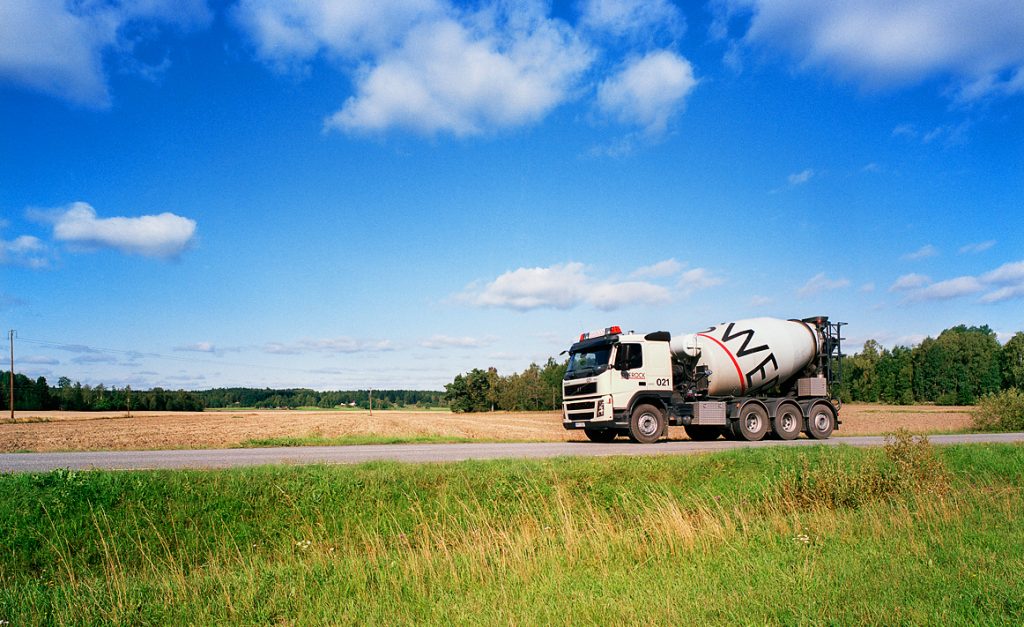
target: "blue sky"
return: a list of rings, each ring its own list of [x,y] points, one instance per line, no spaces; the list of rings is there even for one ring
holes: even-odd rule
[[[618,324],[631,329],[688,332],[725,320],[756,316],[802,317],[823,314],[845,321],[851,350],[867,339],[911,345],[954,324],[989,324],[1005,340],[1024,325],[1024,16],[1017,1],[820,3],[814,0],[595,1],[452,4],[446,0],[170,2],[80,2],[13,0],[0,5],[0,320],[17,331],[16,368],[32,375],[140,387],[272,386],[438,388],[466,369],[493,366],[506,374],[561,352],[581,330]]]

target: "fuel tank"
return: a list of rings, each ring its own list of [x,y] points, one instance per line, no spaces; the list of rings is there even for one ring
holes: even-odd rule
[[[815,360],[823,346],[822,333],[814,323],[770,318],[754,318],[718,324],[702,332],[672,337],[669,349],[678,360],[691,363],[696,360],[698,366],[706,366],[712,373],[709,380],[708,394],[712,396],[736,396],[751,395],[791,378]]]

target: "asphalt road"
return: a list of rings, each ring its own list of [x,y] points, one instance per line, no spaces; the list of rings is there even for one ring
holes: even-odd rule
[[[349,464],[384,460],[404,462],[444,462],[506,458],[545,458],[565,456],[674,455],[771,446],[844,445],[862,447],[881,446],[885,440],[879,436],[857,436],[818,441],[810,440],[745,442],[723,441],[706,442],[676,441],[645,445],[622,442],[603,444],[587,442],[419,444],[225,449],[34,453],[18,453],[0,454],[0,472],[42,472],[60,468],[77,469],[205,469],[277,464]],[[929,440],[935,444],[990,443],[1024,443],[1024,433],[1000,433],[994,434],[929,435]]]

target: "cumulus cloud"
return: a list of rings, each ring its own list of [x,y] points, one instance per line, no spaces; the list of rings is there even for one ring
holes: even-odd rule
[[[493,338],[478,338],[467,336],[451,336],[440,334],[435,334],[429,338],[421,341],[419,345],[424,348],[438,350],[448,348],[478,348],[487,346],[493,343]]]
[[[980,302],[989,304],[1024,297],[1024,261],[1006,263],[990,271],[977,276],[966,275],[934,283],[924,276],[913,274],[901,276],[889,291],[906,291],[907,295],[903,302],[916,302],[938,300],[947,300],[985,292],[980,298]]]
[[[988,240],[986,241],[967,244],[959,248],[959,254],[977,254],[988,250],[995,246],[996,242],[995,240]]]
[[[903,291],[919,288],[930,283],[930,278],[925,275],[915,273],[911,273],[900,276],[889,289],[890,292]]]
[[[697,291],[720,285],[725,281],[722,278],[713,274],[707,269],[698,267],[685,271],[680,278],[677,288],[681,294],[688,296]]]
[[[800,172],[791,174],[786,178],[790,186],[797,186],[808,182],[815,174],[813,169],[806,169]]]
[[[587,28],[606,32],[618,36],[649,36],[652,31],[666,30],[675,36],[680,36],[685,28],[685,21],[678,7],[666,0],[586,0],[581,6],[580,24]]]
[[[186,31],[209,23],[211,15],[203,0],[148,0],[141,2],[75,2],[62,0],[0,1],[0,79],[86,107],[101,108],[109,106],[110,100],[103,57],[132,58],[135,45],[145,36],[152,39],[162,25]],[[140,64],[137,59],[127,67]]]
[[[190,344],[174,347],[173,351],[182,352],[195,352],[215,354],[217,350],[216,346],[210,342],[197,342]]]
[[[524,311],[541,308],[568,309],[585,304],[607,311],[630,305],[643,304],[649,305],[667,303],[675,297],[685,297],[697,290],[720,284],[722,280],[700,267],[683,273],[680,284],[673,288],[650,281],[599,279],[591,275],[585,265],[576,261],[544,267],[522,268],[504,273],[486,284],[473,283],[457,296],[458,300],[479,307],[497,307]],[[639,269],[643,276],[654,278],[650,273],[658,264]],[[659,274],[672,264],[667,264],[652,271]],[[637,278],[636,271],[631,276]]]
[[[636,278],[660,278],[672,276],[677,274],[685,267],[673,257],[665,260],[657,262],[651,265],[639,268],[633,271],[630,276]]]
[[[63,209],[39,214],[53,223],[53,239],[67,243],[80,250],[111,249],[126,253],[161,258],[175,257],[185,250],[193,241],[197,224],[194,220],[166,212],[156,215],[146,215],[135,217],[122,217],[100,218],[92,206],[83,202],[75,202]]]
[[[599,84],[597,95],[599,109],[623,123],[640,126],[648,136],[660,136],[666,131],[670,118],[683,109],[686,97],[697,85],[691,64],[684,58],[669,50],[658,50],[628,61],[619,72]]]
[[[810,278],[802,287],[797,290],[797,295],[801,297],[805,297],[817,294],[822,292],[844,288],[849,286],[850,281],[844,278],[836,279],[829,279],[823,271]]]
[[[1018,94],[1024,92],[1024,14],[1017,0],[979,0],[936,4],[930,0],[870,0],[859,2],[821,2],[817,0],[794,0],[787,2],[771,2],[767,0],[732,0],[727,2],[732,12],[750,14],[750,26],[744,38],[744,43],[780,50],[794,57],[804,67],[822,67],[872,88],[915,84],[936,76],[949,82],[956,98],[967,101],[994,95]]]
[[[49,267],[49,260],[47,248],[40,239],[34,236],[22,235],[8,241],[0,239],[0,265],[18,265],[38,269]]]
[[[313,352],[343,354],[366,352],[383,352],[395,350],[393,343],[388,340],[369,340],[346,337],[336,338],[304,339],[293,342],[270,342],[263,346],[264,352],[275,354],[301,354]]]
[[[931,284],[912,291],[908,296],[908,300],[915,301],[940,300],[947,300],[984,291],[984,285],[974,276],[962,276]]]
[[[937,256],[938,252],[937,248],[930,244],[928,244],[923,246],[915,251],[905,254],[901,258],[904,260],[915,261]]]

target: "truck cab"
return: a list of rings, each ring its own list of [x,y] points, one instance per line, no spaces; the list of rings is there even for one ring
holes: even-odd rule
[[[621,434],[642,442],[654,442],[664,434],[668,424],[673,393],[672,364],[668,332],[659,332],[647,334],[623,333],[619,327],[610,327],[600,331],[582,334],[569,350],[569,362],[563,382],[563,426],[567,429],[583,429],[592,441],[608,442]]]

